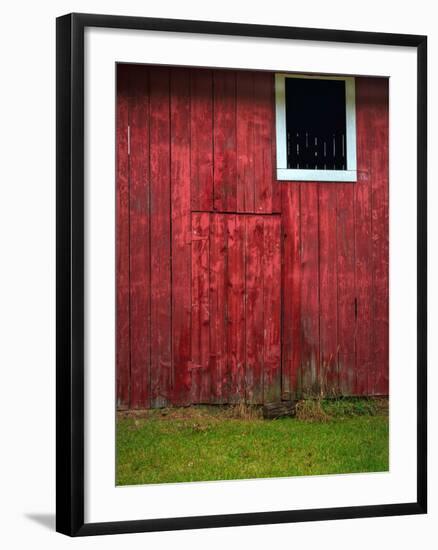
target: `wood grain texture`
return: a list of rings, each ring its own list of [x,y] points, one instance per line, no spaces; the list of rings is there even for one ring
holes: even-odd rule
[[[246,270],[245,263],[245,220],[243,216],[229,214],[227,218],[227,291],[227,353],[229,368],[230,384],[228,402],[237,403],[241,401],[245,394],[245,369],[246,365],[245,352],[245,324],[246,320],[245,299],[246,282],[245,277]]]
[[[263,395],[264,342],[263,277],[264,232],[262,216],[247,216],[246,221],[245,259],[246,267],[246,392],[246,400],[250,403],[262,403]]]
[[[209,403],[211,398],[210,345],[210,220],[210,213],[193,213],[192,218],[192,305],[191,350],[192,388],[191,403]]]
[[[218,70],[214,72],[214,209],[218,211],[228,211],[235,212],[237,208],[237,172],[236,149],[236,71]]]
[[[131,408],[148,408],[150,404],[150,351],[149,347],[150,337],[150,262],[149,191],[149,72],[148,68],[141,66],[132,66],[130,70],[132,82],[132,89],[130,116],[130,191],[129,195],[130,213],[129,261],[130,277],[130,324],[131,386],[130,404]]]
[[[318,195],[319,188],[317,183],[301,184],[300,203],[301,219],[301,344],[301,387],[303,395],[311,395],[320,392],[319,364],[320,360],[319,341],[319,243]]]
[[[171,238],[172,260],[172,348],[173,386],[173,404],[186,405],[190,403],[192,381],[190,368],[191,352],[191,235],[190,192],[191,185],[190,176],[190,124],[191,120],[190,107],[190,72],[185,69],[172,69],[170,78],[171,148],[170,166],[171,174]]]
[[[263,333],[264,340],[263,345],[263,402],[278,401],[281,397],[281,220],[279,216],[264,216],[263,221],[263,324],[264,328]]]
[[[299,398],[306,395],[387,395],[389,391],[388,373],[388,264],[388,80],[356,77],[357,144],[358,181],[354,183],[278,182],[275,175],[274,75],[265,72],[119,65],[117,74],[116,303],[117,406],[121,409],[204,403],[262,403]]]
[[[255,177],[254,154],[254,122],[253,118],[254,108],[254,73],[249,71],[237,72],[236,85],[236,127],[237,179],[236,208],[238,212],[254,212],[255,204]]]
[[[338,363],[338,328],[337,305],[338,298],[337,289],[337,241],[336,194],[331,185],[322,183],[319,187],[319,284],[320,288],[319,305],[320,343],[320,379],[322,392],[326,395],[335,396],[339,394]]]
[[[282,187],[282,276],[282,390],[284,398],[297,397],[301,392],[301,273],[301,243],[300,184],[290,182]]]
[[[226,305],[227,240],[226,218],[224,214],[211,215],[210,226],[210,310],[211,314],[210,333],[210,350],[212,399],[214,403],[225,403],[227,399],[228,386],[227,341],[226,318],[227,314]]]
[[[271,111],[270,118],[271,123],[270,128],[271,156],[271,166],[272,172],[271,176],[272,180],[272,213],[282,213],[282,185],[277,179],[277,155],[276,132],[276,109],[275,86],[275,78],[273,74],[271,74],[270,95],[266,99],[270,106]]]
[[[372,235],[374,286],[373,317],[374,349],[374,373],[369,390],[374,394],[388,394],[389,327],[389,287],[388,283],[389,273],[389,244],[388,240],[389,230],[389,204],[388,172],[389,168],[388,145],[388,79],[375,79],[369,89],[368,96],[372,102],[376,111],[373,123],[373,133],[375,141],[370,153],[371,163],[372,200]]]
[[[155,67],[150,69],[150,140],[152,145],[150,149],[150,236],[151,258],[150,270],[151,290],[150,344],[151,352],[151,407],[163,407],[172,402],[172,361],[171,338],[171,232],[170,209],[170,73],[168,68]]]
[[[273,78],[272,74],[264,72],[255,73],[254,80],[254,193],[254,211],[258,213],[272,213],[272,199],[273,179],[271,139],[273,127],[272,118],[272,108],[270,103],[272,98],[272,86]]]
[[[354,205],[353,199],[354,187],[350,184],[338,183],[337,188],[337,265],[338,275],[337,279],[338,311],[338,356],[339,390],[342,395],[351,395],[355,393],[356,383],[356,369],[355,340],[356,325],[355,314],[355,250],[354,246],[355,242]]]
[[[373,142],[373,120],[375,116],[375,110],[373,102],[369,102],[369,88],[368,79],[361,78],[356,80],[356,90],[357,112],[356,120],[357,128],[357,148],[358,180],[354,188],[355,225],[355,271],[357,306],[356,335],[356,394],[361,395],[368,395],[368,387],[374,372],[373,331],[373,267],[372,244],[372,193],[370,171],[371,166],[369,152]]]
[[[191,74],[191,92],[190,96],[191,106],[191,202],[192,210],[199,211],[204,210],[209,211],[213,209],[213,74],[211,70],[192,69]]]
[[[117,181],[116,190],[116,303],[117,310],[116,315],[116,360],[117,382],[117,408],[122,409],[129,408],[130,402],[130,305],[129,296],[130,292],[129,271],[129,167],[128,142],[130,80],[127,66],[119,64],[117,70],[117,97],[116,130],[117,151],[116,174]]]

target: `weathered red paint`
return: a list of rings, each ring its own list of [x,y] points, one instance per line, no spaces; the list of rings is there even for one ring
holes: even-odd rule
[[[301,390],[304,395],[310,395],[319,390],[319,366],[320,362],[319,321],[319,256],[318,201],[319,183],[301,184],[301,268]]]
[[[192,213],[192,331],[192,355],[191,359],[192,379],[192,402],[201,403],[209,403],[211,396],[210,342],[210,240],[209,236],[210,216],[208,212]]]
[[[146,408],[150,406],[150,355],[149,351],[150,333],[149,321],[150,301],[150,258],[149,188],[149,75],[139,67],[131,67],[131,106],[129,118],[130,136],[129,188],[130,230],[129,234],[130,308],[130,358],[131,388],[130,396],[131,408]]]
[[[373,331],[373,270],[369,267],[373,265],[372,248],[372,191],[370,170],[371,165],[369,152],[375,138],[374,128],[375,110],[373,101],[369,102],[369,95],[373,88],[374,79],[370,79],[371,89],[367,79],[361,78],[356,80],[356,93],[357,103],[361,108],[357,110],[356,116],[358,147],[357,145],[358,179],[354,189],[355,215],[356,226],[355,239],[355,270],[357,305],[356,342],[357,390],[358,394],[367,394],[374,370]]]
[[[337,265],[338,271],[337,282],[338,320],[338,366],[339,388],[340,393],[344,395],[350,395],[355,393],[356,366],[355,345],[355,332],[356,328],[355,315],[355,275],[354,271],[355,263],[354,254],[355,229],[354,214],[354,185],[341,183],[336,185],[337,189]]]
[[[245,263],[246,261],[246,377],[245,381],[246,389],[246,398],[249,403],[257,403],[261,401],[263,396],[263,346],[264,342],[263,323],[263,257],[264,251],[263,218],[259,216],[246,217]]]
[[[389,211],[388,204],[389,200],[388,177],[389,164],[388,159],[388,79],[381,79],[374,82],[369,90],[370,100],[374,105],[375,113],[373,120],[373,131],[375,138],[375,143],[370,151],[372,187],[372,226],[374,294],[373,309],[374,361],[374,378],[368,390],[374,394],[388,394],[388,379],[389,327],[388,323],[389,311],[389,292],[388,283],[389,251],[388,235],[389,231]]]
[[[218,70],[213,72],[214,78],[214,84],[213,95],[214,99],[213,110],[213,116],[214,126],[213,130],[214,142],[214,175],[213,179],[214,185],[214,209],[218,211],[237,211],[237,164],[236,141],[236,75],[235,71]]]
[[[319,305],[320,355],[320,385],[322,391],[331,395],[336,395],[339,391],[338,366],[338,318],[337,265],[337,221],[336,217],[337,209],[336,195],[330,183],[321,183],[318,188],[319,196],[319,283],[320,290]]]
[[[249,71],[237,72],[236,93],[236,115],[237,137],[236,147],[237,161],[237,212],[254,212],[254,194],[255,190],[254,185],[254,122],[253,118],[254,104],[254,73]]]
[[[129,221],[130,217],[129,208],[129,168],[128,145],[128,134],[130,102],[130,89],[129,66],[120,65],[117,72],[117,103],[116,126],[117,153],[116,174],[117,181],[116,188],[116,262],[117,278],[116,301],[116,355],[117,387],[117,402],[118,408],[129,408],[130,404],[130,341],[129,318],[130,305],[129,294]]]
[[[172,366],[173,372],[172,403],[180,405],[186,405],[190,403],[191,386],[192,380],[190,365],[191,359],[191,225],[190,202],[190,154],[191,150],[190,129],[191,125],[190,78],[190,70],[177,68],[171,69],[170,82],[170,154],[171,184],[171,223],[172,301],[171,319],[172,331]]]
[[[271,143],[273,125],[271,100],[272,96],[272,75],[269,73],[254,73],[254,181],[254,211],[258,213],[269,213],[273,212],[272,205],[273,174]]]
[[[259,403],[309,394],[340,395],[388,395],[388,80],[357,77],[356,81],[358,182],[354,183],[278,182],[275,177],[274,76],[266,72],[174,68],[119,65],[117,81],[117,218],[116,241],[117,267],[117,399],[119,408],[137,408],[200,403]]]
[[[263,376],[263,401],[276,401],[281,399],[281,220],[279,216],[263,216],[263,331],[264,335]]]
[[[156,407],[164,406],[172,402],[171,302],[171,234],[170,211],[170,165],[169,161],[170,149],[170,69],[162,67],[156,67],[149,70],[149,92],[150,144],[150,173],[148,177],[150,184],[150,209],[149,213],[150,223],[150,288],[151,301],[150,324],[150,362],[151,406]]]
[[[225,216],[220,214],[210,216],[210,230],[209,234],[210,260],[209,272],[210,280],[210,312],[211,316],[210,329],[210,350],[212,385],[212,399],[214,403],[224,403],[228,392],[227,385],[227,356],[226,333],[226,273],[227,257]]]
[[[193,211],[209,211],[213,209],[213,72],[209,70],[193,69],[191,73],[191,117],[190,121],[191,141],[191,205]]]
[[[246,271],[245,256],[245,216],[229,214],[227,218],[227,325],[227,351],[230,374],[230,384],[228,400],[234,403],[239,402],[245,394],[245,368],[246,364],[245,347],[245,328],[246,324],[245,295],[246,288],[245,275]]]
[[[287,399],[301,395],[301,277],[301,252],[300,183],[290,183],[282,188],[282,225],[283,229],[282,254],[282,396]]]

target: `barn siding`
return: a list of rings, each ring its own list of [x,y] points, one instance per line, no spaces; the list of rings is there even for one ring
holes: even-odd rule
[[[130,404],[130,339],[129,316],[130,309],[129,290],[129,221],[130,217],[129,198],[129,172],[128,135],[130,100],[130,87],[129,70],[127,66],[120,65],[117,72],[117,96],[116,129],[117,156],[116,169],[116,276],[117,280],[116,289],[116,370],[117,392],[117,408],[128,408]]]
[[[139,408],[196,403],[258,403],[301,395],[388,395],[388,80],[356,77],[358,183],[278,182],[275,177],[274,77],[266,72],[172,68],[119,65],[117,83],[117,324],[117,400],[119,408]]]
[[[146,408],[150,406],[150,355],[149,351],[150,333],[149,319],[150,303],[150,256],[149,191],[149,127],[150,123],[149,112],[149,75],[145,72],[139,72],[131,82],[131,106],[129,114],[130,140],[129,174],[129,208],[130,212],[129,235],[130,331],[130,367],[131,381],[130,402],[132,408]]]
[[[149,129],[150,143],[150,172],[149,176],[150,188],[150,252],[151,256],[149,268],[150,272],[150,332],[151,336],[149,344],[150,360],[150,398],[152,407],[159,407],[171,403],[172,379],[171,358],[171,242],[170,197],[170,72],[168,68],[159,67],[149,69],[149,115],[150,125]]]

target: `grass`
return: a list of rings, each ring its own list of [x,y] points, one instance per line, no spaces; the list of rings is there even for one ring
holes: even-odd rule
[[[358,399],[340,399],[329,401],[303,401],[298,404],[297,417],[268,421],[261,418],[260,409],[244,407],[196,407],[147,411],[136,413],[119,413],[117,425],[117,485],[278,477],[388,471],[388,424],[387,405],[384,400]]]

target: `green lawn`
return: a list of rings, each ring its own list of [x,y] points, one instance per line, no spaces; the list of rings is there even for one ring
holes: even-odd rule
[[[242,418],[234,416],[223,408],[203,407],[149,411],[135,414],[119,413],[117,425],[117,485],[126,485],[153,483],[240,479],[362,472],[388,471],[388,417],[384,407],[376,407],[371,401],[363,400],[350,401],[342,400],[338,402],[325,404],[321,409],[322,414],[312,414],[313,407],[302,407],[299,416],[306,419],[292,418],[269,421],[261,419],[259,414],[248,414]]]

